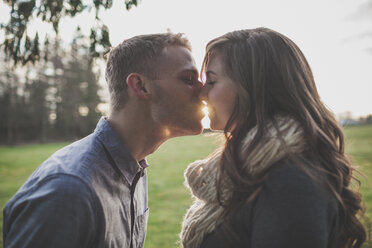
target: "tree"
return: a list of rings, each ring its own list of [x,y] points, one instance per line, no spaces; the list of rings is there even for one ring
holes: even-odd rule
[[[89,40],[81,34],[80,30],[77,30],[75,37],[68,47],[69,49],[64,48],[61,40],[57,38],[47,42],[40,52],[40,60],[34,64],[29,64],[12,70],[12,62],[0,50],[0,143],[15,144],[21,142],[42,142],[53,139],[66,140],[76,139],[85,136],[93,131],[97,120],[101,115],[97,108],[101,100],[98,94],[100,88],[98,83],[99,73],[93,60],[89,55]],[[47,56],[48,60],[43,59]]]
[[[64,56],[67,60],[63,66],[63,75],[56,85],[57,90],[56,119],[56,128],[65,138],[67,137],[75,139],[80,137],[85,136],[93,131],[97,120],[102,114],[98,112],[97,107],[101,100],[97,93],[99,91],[98,78],[98,73],[93,70],[94,64],[92,58],[89,57],[88,53],[87,38],[83,36],[79,28],[78,28],[70,46],[71,50]]]
[[[0,130],[0,143],[6,143],[11,144],[15,143],[15,137],[16,133],[15,128],[16,128],[17,110],[17,104],[19,101],[19,97],[17,93],[21,87],[17,76],[10,68],[10,64],[2,53],[0,53],[1,57],[0,75]]]
[[[113,0],[93,0],[91,4],[86,4],[81,0],[73,0],[69,1],[57,0],[42,0],[38,1],[34,0],[4,0],[2,1],[11,7],[9,23],[4,24],[0,24],[0,28],[4,31],[5,37],[4,42],[1,44],[7,56],[9,56],[15,64],[20,64],[24,65],[30,62],[34,63],[40,59],[39,37],[37,32],[33,38],[28,35],[27,31],[29,22],[34,18],[38,18],[43,21],[51,24],[56,34],[58,34],[58,28],[61,19],[65,17],[73,17],[86,11],[90,12],[94,8],[96,12],[94,17],[99,21],[99,13],[100,9],[108,9],[112,7]],[[108,27],[101,22],[91,28],[90,37],[91,40],[90,45],[91,57],[97,57],[106,52],[101,51],[97,48],[102,47],[107,50],[110,45],[109,32]],[[132,6],[137,6],[137,0],[123,0],[125,4],[126,9],[130,10]]]
[[[1,52],[0,61],[0,115],[2,116],[0,124],[0,143],[14,144],[18,142],[31,141],[37,141],[42,142],[47,139],[47,132],[49,128],[49,119],[50,108],[46,97],[49,87],[47,78],[44,74],[44,69],[45,65],[41,61],[31,67],[30,64],[12,71],[12,62]]]

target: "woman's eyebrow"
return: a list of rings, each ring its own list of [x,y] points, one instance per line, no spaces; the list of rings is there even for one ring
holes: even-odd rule
[[[216,75],[216,73],[214,71],[210,70],[209,69],[206,73],[207,75],[212,74]]]
[[[212,74],[212,75],[216,75],[216,73],[214,71],[210,70],[209,69],[206,73],[206,76],[208,76]]]

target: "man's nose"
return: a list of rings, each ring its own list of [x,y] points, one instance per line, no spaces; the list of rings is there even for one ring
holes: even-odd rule
[[[199,98],[204,101],[207,101],[208,99],[208,87],[202,85],[202,88],[200,89]]]
[[[197,86],[200,90],[201,89],[203,88],[204,84],[199,80],[198,79]]]
[[[203,83],[201,81],[197,80],[197,82],[196,82],[194,87],[197,94],[200,94],[200,92],[203,87]]]

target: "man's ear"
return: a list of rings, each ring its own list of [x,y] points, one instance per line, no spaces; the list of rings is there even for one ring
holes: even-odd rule
[[[148,98],[148,92],[145,85],[145,77],[142,75],[138,73],[130,73],[127,77],[126,82],[129,90],[135,95],[143,99]]]

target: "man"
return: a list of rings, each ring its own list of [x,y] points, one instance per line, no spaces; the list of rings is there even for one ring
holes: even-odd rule
[[[4,247],[126,247],[135,248],[144,246],[145,235],[148,215],[147,198],[146,156],[155,151],[165,140],[177,136],[199,134],[202,129],[201,120],[203,116],[201,101],[198,96],[202,85],[198,80],[198,72],[190,52],[189,42],[180,34],[168,34],[142,35],[126,40],[111,51],[108,57],[106,75],[110,93],[111,113],[108,118],[100,118],[94,133],[56,152],[36,170],[8,203],[4,210],[4,223],[3,227]]]

